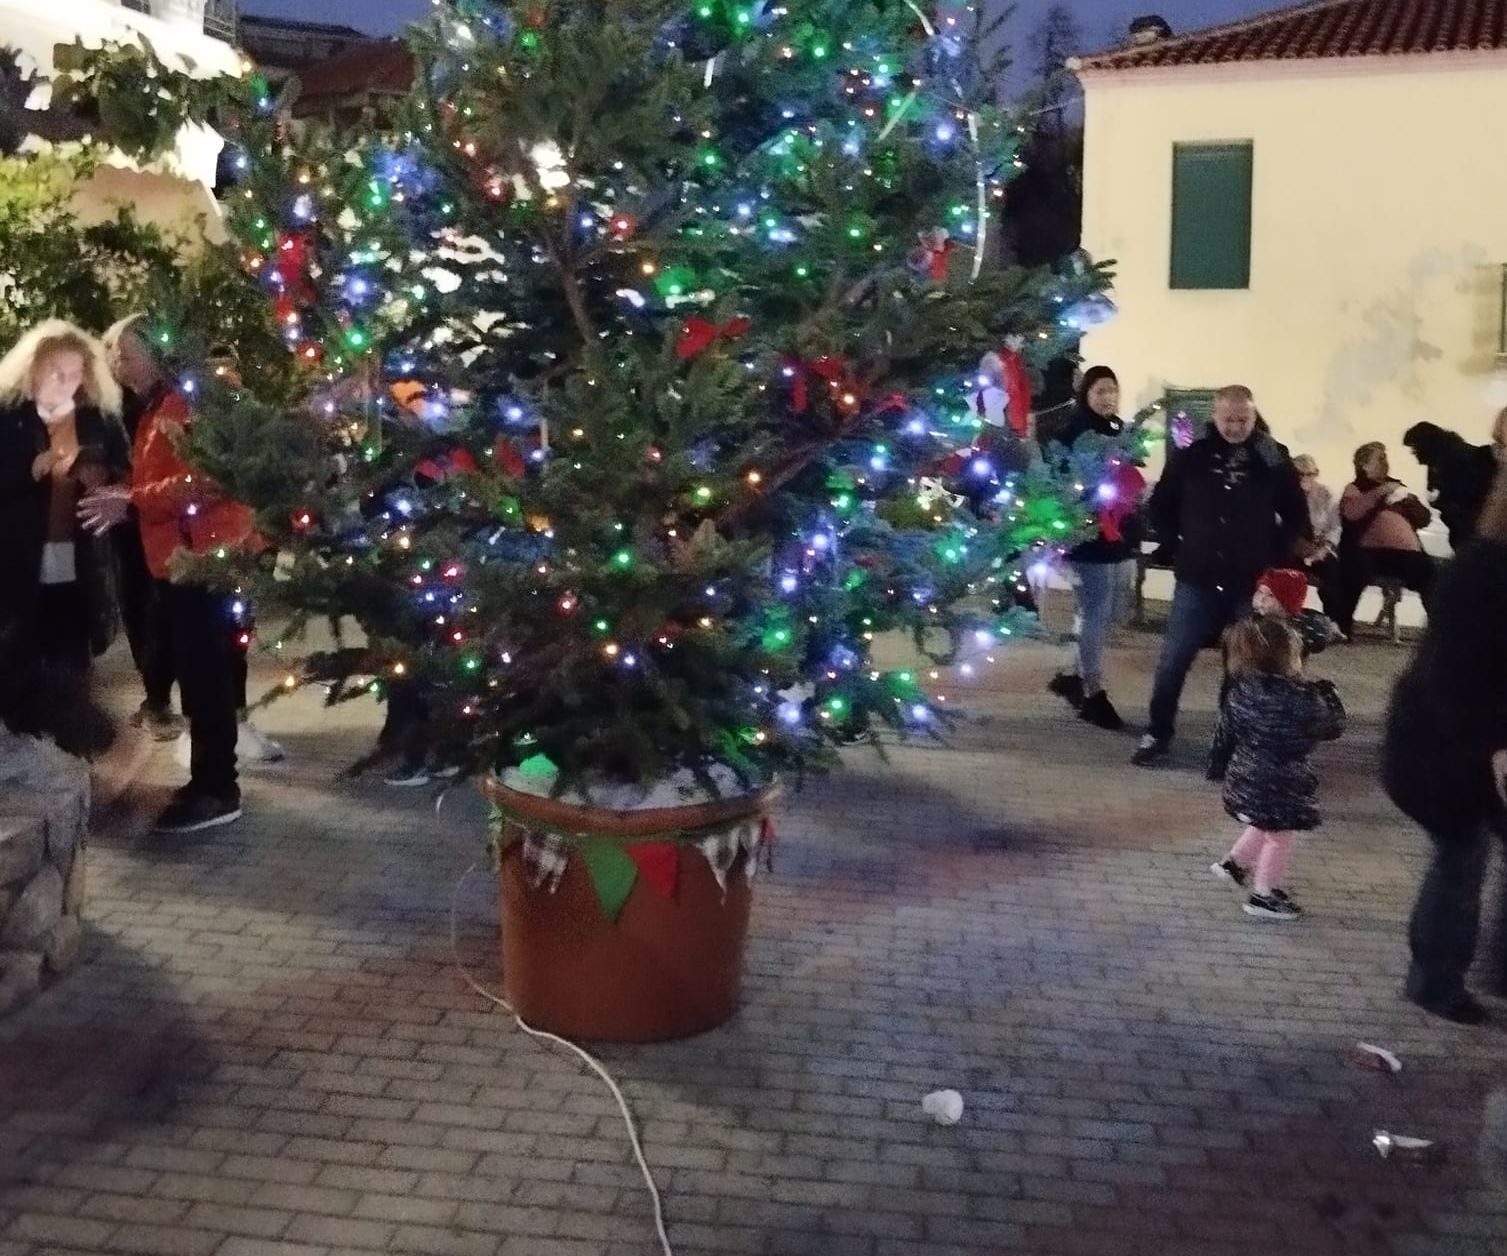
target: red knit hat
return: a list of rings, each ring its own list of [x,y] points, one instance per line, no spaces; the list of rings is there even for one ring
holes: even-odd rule
[[[1265,588],[1290,616],[1297,616],[1304,609],[1308,588],[1308,579],[1302,571],[1288,568],[1273,568],[1264,572],[1257,583],[1257,588]]]

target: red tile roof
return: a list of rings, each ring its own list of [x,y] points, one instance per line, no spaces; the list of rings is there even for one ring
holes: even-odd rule
[[[1507,0],[1310,0],[1304,3],[1171,39],[1083,58],[1074,68],[1114,70],[1263,61],[1415,55],[1507,49]]]
[[[414,78],[415,66],[412,54],[402,42],[394,40],[368,42],[347,49],[328,60],[310,67],[299,74],[300,88],[295,105],[314,100],[341,98],[364,93],[401,94],[409,90]]]

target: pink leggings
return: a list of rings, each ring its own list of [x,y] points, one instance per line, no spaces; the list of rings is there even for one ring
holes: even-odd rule
[[[1268,894],[1272,889],[1280,887],[1293,841],[1293,833],[1285,831],[1268,831],[1253,826],[1248,828],[1232,848],[1228,857],[1241,868],[1254,870],[1253,891],[1259,894]]]

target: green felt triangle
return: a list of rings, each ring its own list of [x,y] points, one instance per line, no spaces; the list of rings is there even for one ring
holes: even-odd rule
[[[586,865],[603,914],[610,921],[616,920],[634,885],[638,872],[636,864],[618,841],[587,838],[579,843],[580,853]]]

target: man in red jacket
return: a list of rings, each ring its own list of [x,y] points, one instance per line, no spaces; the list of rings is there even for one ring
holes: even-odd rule
[[[91,528],[102,531],[125,520],[128,507],[135,507],[148,569],[156,582],[169,628],[174,664],[192,744],[189,784],[179,790],[154,827],[160,833],[188,833],[232,823],[242,815],[236,768],[237,709],[235,640],[228,596],[204,585],[173,578],[172,565],[175,554],[203,555],[256,542],[251,510],[223,496],[183,459],[176,446],[179,431],[192,419],[185,396],[173,388],[165,366],[141,327],[139,314],[115,324],[104,337],[110,366],[119,383],[143,399],[145,407],[134,437],[130,486],[91,493],[79,504],[80,515]]]

